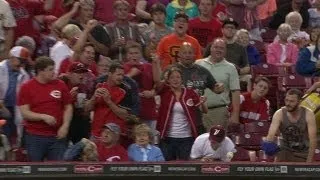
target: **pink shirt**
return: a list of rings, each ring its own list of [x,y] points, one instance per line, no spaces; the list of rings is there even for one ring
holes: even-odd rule
[[[273,64],[276,65],[281,62],[280,61],[282,52],[282,48],[280,43],[277,41],[274,42],[268,45],[267,50],[267,61],[269,64]],[[295,44],[291,43],[288,42],[286,45],[286,59],[288,59],[284,62],[295,64],[297,60],[298,56],[298,52],[299,50],[297,46]]]

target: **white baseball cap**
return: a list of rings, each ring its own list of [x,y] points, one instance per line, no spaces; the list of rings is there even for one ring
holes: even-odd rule
[[[13,47],[10,51],[10,56],[22,59],[29,59],[30,57],[30,53],[28,49],[21,46],[17,46]]]

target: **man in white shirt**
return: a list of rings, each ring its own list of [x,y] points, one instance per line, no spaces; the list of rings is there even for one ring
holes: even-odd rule
[[[82,32],[78,26],[71,24],[67,24],[62,30],[62,39],[61,41],[57,41],[55,45],[51,48],[50,53],[50,57],[55,63],[55,73],[58,74],[62,61],[73,56],[73,47],[79,38],[79,37],[81,33]]]
[[[202,161],[208,162],[217,161],[222,161],[226,162],[231,160],[233,156],[233,153],[236,152],[234,144],[230,138],[226,137],[226,130],[220,125],[216,125],[211,128],[209,133],[205,133],[197,137],[192,147],[191,153],[190,155],[191,159],[198,159]]]

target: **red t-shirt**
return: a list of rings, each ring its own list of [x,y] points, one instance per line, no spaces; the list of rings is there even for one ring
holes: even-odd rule
[[[62,16],[63,15],[69,11],[67,9],[63,8],[63,0],[55,0],[54,4],[53,5],[52,9],[49,10],[49,12],[48,10],[46,14],[48,15],[52,15],[58,18]]]
[[[25,105],[29,105],[31,111],[37,113],[45,114],[53,116],[57,121],[54,126],[50,126],[43,121],[29,121],[25,118],[25,127],[27,132],[31,134],[37,135],[50,136],[56,136],[59,129],[63,122],[63,117],[64,109],[65,105],[72,104],[72,99],[70,94],[68,88],[64,82],[60,80],[54,80],[46,84],[42,84],[38,82],[35,78],[34,78],[22,85],[21,89],[18,96],[18,105],[20,106]]]
[[[96,98],[96,101],[94,109],[94,115],[92,123],[91,131],[93,136],[98,137],[100,137],[103,126],[107,123],[115,123],[120,126],[122,134],[123,133],[127,133],[127,129],[126,122],[118,117],[117,115],[112,112],[112,111],[106,104],[102,97],[98,97],[100,98]],[[97,88],[104,88],[108,90],[111,97],[112,102],[118,105],[125,95],[125,90],[117,86],[110,87],[107,83],[101,83],[97,85]]]
[[[203,22],[199,19],[201,18],[195,18],[189,21],[189,26],[188,33],[191,37],[192,36],[197,39],[202,47],[204,48],[216,38],[218,37],[222,37],[222,30],[221,32],[222,25],[220,21],[215,18],[214,17],[211,21],[205,22]]]
[[[72,60],[71,62],[70,58],[67,58],[65,59],[61,62],[60,67],[58,74],[61,75],[59,74],[67,73],[71,64],[72,64]],[[98,74],[97,70],[97,66],[95,62],[94,62],[90,64],[88,68],[91,71],[94,76],[97,76]],[[75,62],[79,62],[81,61],[77,61]]]
[[[108,148],[102,143],[104,142],[97,142],[96,145],[97,145],[97,149],[99,158],[99,161],[104,162],[113,162],[124,161],[128,161],[128,154],[126,149],[120,145],[119,144],[115,145],[110,148]]]
[[[17,25],[15,29],[15,39],[16,39],[21,36],[25,36],[23,35],[29,36],[35,39],[35,41],[39,43],[40,39],[40,32],[34,28],[33,23],[33,18],[38,15],[42,15],[45,14],[44,5],[42,1],[38,0],[7,0],[10,5],[12,11],[16,21]]]
[[[133,65],[129,63],[125,63],[127,64],[124,64],[124,69],[125,73],[129,72],[131,68],[136,67],[142,72],[138,75],[134,77],[132,77],[137,83],[139,88],[139,92],[142,92],[146,90],[152,90],[153,88],[154,82],[153,84],[152,65],[149,63],[143,63],[137,66],[138,65]],[[140,100],[140,106],[144,108],[140,108],[140,110],[139,117],[144,120],[155,120],[156,118],[156,106],[154,98],[147,98],[141,97]]]
[[[261,100],[256,103],[253,102],[251,97],[251,93],[248,92],[243,94],[240,97],[240,123],[246,123],[253,122],[259,120],[259,121],[264,120],[268,120],[270,119],[269,114],[269,108],[270,104],[268,100],[266,98],[262,98]]]

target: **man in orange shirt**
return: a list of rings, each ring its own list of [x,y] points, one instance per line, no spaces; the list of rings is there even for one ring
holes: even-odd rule
[[[161,62],[161,67],[163,70],[169,65],[173,64],[178,61],[178,54],[180,47],[183,43],[183,42],[187,42],[191,43],[195,51],[195,59],[201,59],[202,57],[201,47],[197,39],[193,38],[193,37],[186,34],[186,33],[188,29],[188,17],[184,12],[181,12],[177,13],[174,19],[174,32],[162,38],[158,45],[157,50],[157,54],[160,58]]]

